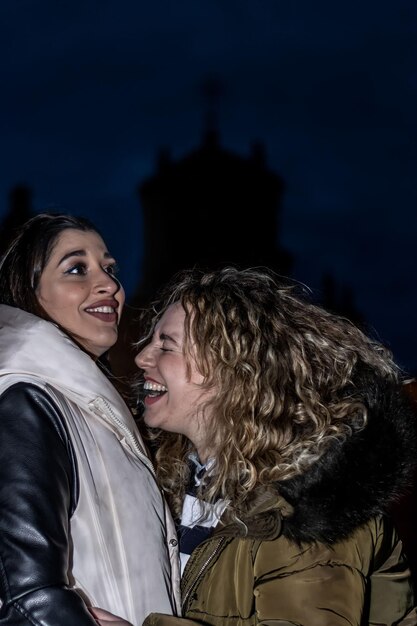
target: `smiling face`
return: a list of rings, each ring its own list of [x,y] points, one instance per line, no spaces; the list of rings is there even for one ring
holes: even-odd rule
[[[213,393],[203,387],[204,378],[199,372],[195,361],[192,357],[187,361],[184,349],[184,331],[185,311],[180,303],[175,303],[169,306],[156,325],[151,342],[137,355],[135,362],[144,372],[146,394],[144,416],[145,423],[149,426],[185,435],[193,442],[203,462],[206,457],[204,420],[208,417],[207,412],[203,420],[201,408]],[[188,373],[187,362],[191,368]]]
[[[75,341],[94,357],[98,357],[105,353],[117,340],[119,322],[124,302],[124,292],[119,283],[114,279],[115,261],[108,252],[102,239],[95,231],[83,231],[70,228],[63,231],[58,237],[48,261],[41,275],[36,294],[39,303],[47,315],[73,337]]]

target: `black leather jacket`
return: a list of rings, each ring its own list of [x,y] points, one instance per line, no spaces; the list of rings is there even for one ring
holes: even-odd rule
[[[0,396],[0,597],[2,601],[0,612],[0,625],[27,626],[95,626],[96,622],[80,595],[69,587],[71,552],[69,529],[70,520],[78,500],[78,484],[76,463],[72,447],[59,411],[46,392],[34,385],[19,383],[12,386]]]

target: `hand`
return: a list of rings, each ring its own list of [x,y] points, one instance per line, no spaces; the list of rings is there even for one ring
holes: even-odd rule
[[[103,609],[96,607],[90,607],[89,609],[92,614],[95,618],[100,626],[134,626],[129,622],[120,617],[116,616],[109,612]]]

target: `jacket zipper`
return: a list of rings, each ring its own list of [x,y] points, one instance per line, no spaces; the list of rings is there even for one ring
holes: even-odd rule
[[[97,397],[95,400],[90,402],[89,405],[90,409],[97,413],[104,416],[108,421],[116,424],[130,442],[134,450],[141,459],[145,456],[145,452],[134,434],[115,413],[108,401],[101,397]]]
[[[189,584],[188,589],[183,595],[182,604],[183,613],[186,614],[186,608],[187,602],[190,597],[191,593],[195,588],[203,575],[214,558],[221,550],[227,538],[223,536],[218,541],[217,545],[213,551],[207,558],[200,568],[193,581]]]

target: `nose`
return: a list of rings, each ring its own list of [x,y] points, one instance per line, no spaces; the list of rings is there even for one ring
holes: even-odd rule
[[[107,272],[102,268],[97,270],[96,288],[99,293],[106,293],[113,296],[120,291],[124,292],[120,282],[112,275]]]
[[[150,343],[142,349],[135,357],[135,363],[137,367],[144,370],[148,367],[152,366],[154,363],[153,351]]]

